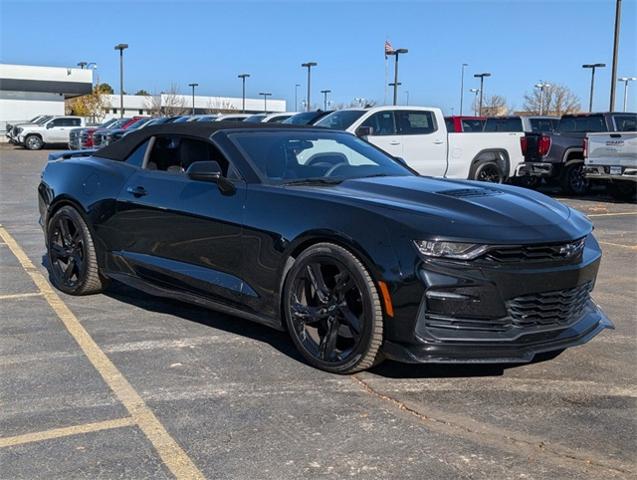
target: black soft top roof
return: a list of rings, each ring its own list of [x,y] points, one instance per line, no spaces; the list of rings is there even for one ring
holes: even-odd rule
[[[222,121],[218,122],[204,122],[170,123],[143,127],[125,136],[119,140],[95,152],[94,155],[99,157],[122,161],[126,159],[136,148],[152,136],[161,135],[181,135],[208,140],[211,135],[219,130],[271,129],[288,129],[313,128],[300,125],[295,125],[263,123],[248,123],[232,121]]]

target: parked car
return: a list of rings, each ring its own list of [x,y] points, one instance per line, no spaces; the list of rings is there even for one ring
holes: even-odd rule
[[[543,116],[503,116],[499,117],[488,117],[485,122],[483,132],[553,132],[556,128],[559,122],[559,117]]]
[[[556,352],[586,342],[613,324],[591,298],[602,254],[590,220],[581,213],[535,191],[511,186],[422,177],[385,153],[350,133],[311,127],[296,128],[277,125],[192,122],[145,127],[90,156],[74,154],[46,163],[38,190],[39,207],[46,245],[46,263],[53,286],[70,295],[98,294],[112,278],[151,294],[198,304],[286,331],[303,357],[314,366],[334,373],[350,373],[370,367],[385,358],[408,362],[529,362],[539,353]],[[99,188],[87,188],[87,178],[99,178]]]
[[[120,119],[116,122],[110,125],[106,128],[101,128],[96,130],[93,134],[93,144],[94,148],[101,148],[107,145],[109,141],[109,136],[112,131],[120,129],[126,129],[140,119],[146,117],[139,116],[135,116],[130,118],[126,117]]]
[[[217,114],[215,120],[213,120],[217,122],[222,121],[233,121],[242,122],[251,115],[249,114],[237,113],[235,114],[227,113],[225,114]]]
[[[606,184],[612,196],[621,200],[629,200],[634,199],[637,192],[637,131],[631,132],[603,133],[587,133],[584,142],[584,173],[587,180]]]
[[[267,113],[255,114],[250,116],[245,119],[244,122],[251,123],[280,123],[296,114],[297,113],[291,112],[279,112],[277,113],[273,113],[265,114]]]
[[[16,139],[18,144],[30,150],[38,150],[42,148],[46,145],[52,145],[61,144],[68,145],[70,133],[74,128],[85,126],[85,121],[82,117],[74,116],[61,116],[54,117],[40,124],[27,124],[17,127],[17,134]]]
[[[119,119],[112,118],[99,125],[73,129],[70,133],[68,147],[72,150],[88,149],[93,148],[93,135],[96,130],[109,128],[115,124]]]
[[[289,118],[281,122],[285,124],[298,125],[314,125],[320,120],[324,117],[333,112],[330,110],[325,111],[319,110],[314,111],[303,112],[293,115]]]
[[[483,130],[486,117],[469,116],[447,116],[445,120],[448,133],[473,132],[482,132]]]
[[[9,143],[14,144],[18,143],[17,137],[18,133],[18,128],[22,126],[29,125],[40,125],[54,117],[50,115],[39,115],[26,122],[20,122],[13,124],[6,123],[6,131],[5,135],[8,139]]]
[[[110,129],[103,138],[102,143],[102,147],[110,144],[120,139],[127,134],[140,128],[143,128],[153,117],[143,117],[130,124],[124,128],[118,128]]]
[[[610,112],[602,113],[571,114],[562,116],[555,132],[535,133],[527,133],[522,140],[525,161],[518,166],[517,173],[518,177],[526,177],[531,181],[538,181],[543,179],[559,181],[562,189],[565,193],[579,195],[584,194],[588,191],[589,183],[583,172],[584,161],[583,146],[584,138],[587,133],[616,132],[628,132],[637,130],[637,113],[627,113]]]
[[[317,122],[316,126],[341,129],[363,137],[368,141],[393,156],[402,159],[412,168],[421,174],[453,178],[473,179],[498,183],[507,179],[517,164],[523,161],[520,144],[520,138],[524,133],[505,132],[497,133],[474,133],[470,135],[459,133],[448,133],[442,112],[439,108],[407,106],[384,106],[365,109],[348,109],[336,111]]]

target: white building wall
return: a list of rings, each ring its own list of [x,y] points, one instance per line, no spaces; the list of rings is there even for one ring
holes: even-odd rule
[[[75,82],[88,83],[92,84],[93,78],[93,70],[89,69],[37,66],[22,65],[4,64],[0,64],[0,78],[7,79],[30,80],[43,81],[41,80],[60,82]]]
[[[28,120],[40,114],[47,115],[64,115],[64,97],[58,94],[34,92],[22,92],[0,91],[0,131],[4,131],[6,122],[13,123]]]

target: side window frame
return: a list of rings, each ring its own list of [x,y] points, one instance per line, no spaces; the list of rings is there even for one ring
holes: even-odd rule
[[[367,122],[371,121],[374,117],[389,113],[391,115],[393,126],[393,133],[384,133],[380,134],[374,131],[372,133],[371,137],[377,136],[381,137],[386,136],[393,136],[400,135],[398,131],[395,112],[392,110],[383,110],[374,113],[361,123],[360,126],[368,126],[374,129],[374,125],[368,125]]]
[[[437,122],[435,116],[433,112],[428,110],[400,110],[395,112],[394,113],[394,119],[397,131],[397,135],[411,136],[416,135],[429,135],[434,134],[438,131],[438,127]],[[399,126],[398,118],[400,114],[404,114],[406,116],[413,113],[418,114],[428,114],[429,118],[431,122],[432,130],[428,132],[422,133],[406,133],[402,132],[402,125]],[[454,130],[455,132],[455,125]]]

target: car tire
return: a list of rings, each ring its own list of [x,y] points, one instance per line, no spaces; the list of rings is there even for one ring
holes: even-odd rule
[[[473,177],[474,180],[482,181],[490,183],[501,183],[504,181],[504,177],[498,164],[494,161],[484,161],[486,162],[479,163],[475,169]]]
[[[608,185],[608,190],[610,194],[614,199],[622,201],[629,201],[634,200],[637,194],[637,185],[631,181],[622,181],[618,182],[613,182]]]
[[[332,243],[320,243],[307,248],[297,257],[286,278],[282,303],[286,325],[296,347],[307,362],[318,368],[332,373],[349,374],[372,367],[382,360],[380,349],[383,339],[383,312],[377,288],[368,271],[359,259],[346,249]]]
[[[560,178],[560,182],[563,192],[569,195],[585,195],[588,191],[591,183],[585,178],[583,169],[584,165],[582,161],[577,163],[573,163],[565,167]]]
[[[27,136],[24,141],[25,148],[29,150],[39,150],[43,148],[44,144],[40,136],[38,135],[33,135],[33,134]]]
[[[51,282],[58,289],[68,294],[75,295],[85,295],[98,293],[107,287],[108,280],[101,274],[91,233],[86,223],[78,211],[70,206],[64,206],[57,211],[48,222],[47,233],[47,258]]]

